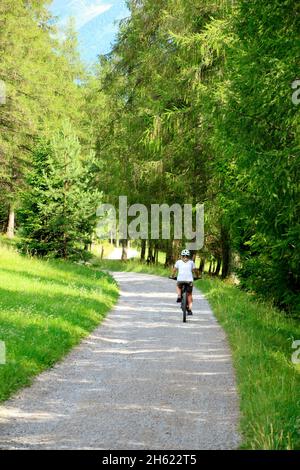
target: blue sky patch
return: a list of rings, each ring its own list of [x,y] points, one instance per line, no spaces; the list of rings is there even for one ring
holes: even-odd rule
[[[118,30],[118,22],[122,19],[129,16],[129,12],[126,6],[126,0],[54,0],[49,8],[55,16],[59,17],[58,22],[61,26],[65,25],[69,18],[73,17],[76,23],[76,27],[79,36],[80,52],[83,60],[90,64],[96,61],[99,54],[106,54],[110,51]]]

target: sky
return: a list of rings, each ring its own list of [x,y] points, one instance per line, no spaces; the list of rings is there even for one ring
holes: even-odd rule
[[[97,60],[97,55],[109,53],[119,27],[114,23],[130,15],[124,0],[53,0],[50,9],[53,14],[58,17],[58,24],[62,26],[67,22],[69,17],[73,17],[76,22],[76,26],[79,36],[80,51],[82,59],[87,63],[91,64]]]

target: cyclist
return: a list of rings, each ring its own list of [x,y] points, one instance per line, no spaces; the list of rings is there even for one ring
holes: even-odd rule
[[[182,290],[181,292],[182,283],[188,283],[187,292],[187,302],[188,306],[187,309],[189,315],[192,315],[192,309],[193,299],[192,295],[193,289],[193,272],[197,277],[198,271],[194,262],[190,258],[191,255],[189,250],[186,249],[181,252],[181,259],[177,261],[173,269],[172,274],[174,278],[177,273],[177,292],[178,296],[177,301],[179,303],[181,302],[181,298]]]

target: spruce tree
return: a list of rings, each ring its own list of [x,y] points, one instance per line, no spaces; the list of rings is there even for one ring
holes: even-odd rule
[[[24,193],[22,200],[22,206],[19,212],[19,216],[22,224],[21,234],[24,238],[23,247],[28,253],[66,258],[82,255],[84,248],[91,243],[93,231],[96,220],[96,209],[102,195],[96,190],[90,189],[90,176],[89,171],[93,162],[93,155],[83,158],[81,152],[81,146],[70,124],[66,123],[61,131],[57,133],[49,143],[41,143],[34,155],[33,168],[27,179],[28,189]]]

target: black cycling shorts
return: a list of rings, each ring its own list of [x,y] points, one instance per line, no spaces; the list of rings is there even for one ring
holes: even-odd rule
[[[192,293],[193,291],[193,282],[179,282],[181,281],[177,282],[177,286],[181,289],[183,284],[187,284],[187,291],[188,293]]]

